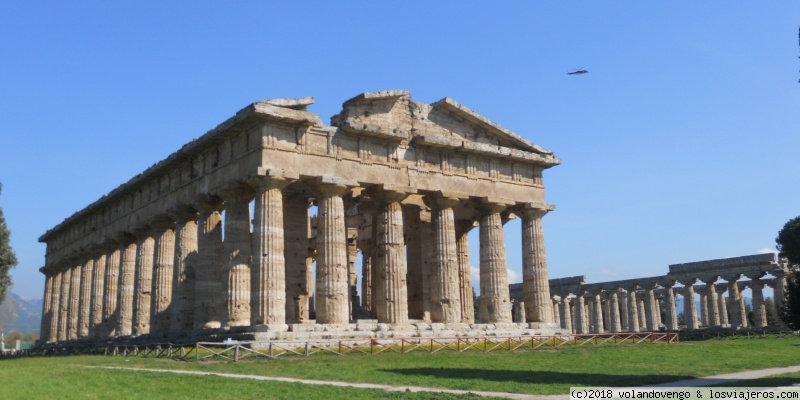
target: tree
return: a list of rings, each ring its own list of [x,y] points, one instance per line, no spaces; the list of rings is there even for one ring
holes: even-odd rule
[[[797,273],[792,273],[787,275],[786,280],[787,280],[784,303],[782,308],[779,312],[780,319],[789,327],[794,330],[800,330],[800,284]]]
[[[0,303],[2,303],[6,296],[7,292],[10,288],[12,283],[10,273],[10,269],[16,265],[18,261],[14,252],[10,245],[10,232],[8,229],[3,215],[2,208],[0,208]],[[0,184],[0,193],[2,190],[2,184]]]
[[[773,326],[778,325],[779,321],[775,313],[775,306],[772,297],[765,297],[764,304],[766,312],[767,326]]]
[[[796,265],[800,264],[800,215],[788,221],[779,232],[775,240],[777,245],[775,246],[780,252],[782,257],[787,258],[791,264]]]

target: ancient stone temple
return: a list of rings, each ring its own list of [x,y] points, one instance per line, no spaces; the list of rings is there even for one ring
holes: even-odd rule
[[[346,101],[327,127],[308,109],[312,98],[267,100],[251,104],[226,121],[47,231],[39,240],[47,244],[42,338],[48,342],[143,337],[159,338],[194,337],[211,332],[257,332],[265,339],[312,337],[314,333],[336,336],[463,334],[505,330],[533,334],[555,329],[541,218],[554,207],[545,202],[542,171],[561,162],[553,154],[449,98],[430,104],[413,101],[405,90],[364,93]],[[511,218],[522,219],[525,321],[512,323],[503,224]],[[474,320],[467,233],[478,226],[480,241],[480,321]],[[363,260],[359,277],[355,260]]]
[[[554,279],[549,282],[554,314],[563,329],[580,334],[596,333],[641,332],[711,329],[746,329],[749,325],[744,297],[741,292],[749,289],[752,297],[752,328],[763,329],[768,327],[767,310],[763,288],[773,288],[774,300],[771,311],[775,316],[783,301],[788,271],[787,263],[776,261],[774,254],[770,253],[670,265],[667,275],[587,284],[585,275]],[[512,301],[516,304],[523,302],[522,285],[511,285]],[[683,310],[675,306],[677,296],[683,297]],[[677,318],[682,313],[682,322]]]

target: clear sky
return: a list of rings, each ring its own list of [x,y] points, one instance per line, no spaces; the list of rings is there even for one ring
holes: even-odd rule
[[[416,101],[433,102],[447,95],[555,153],[564,163],[544,172],[548,201],[558,206],[544,221],[550,278],[583,274],[592,282],[665,274],[669,264],[749,254],[774,247],[776,232],[790,218],[800,215],[800,133],[800,48],[798,44],[800,1],[743,2],[594,2],[420,2],[413,1],[301,2],[99,2],[0,2],[0,204],[5,214],[20,263],[13,271],[14,291],[24,297],[42,297],[45,245],[36,241],[40,234],[253,102],[268,98],[314,96],[318,102],[310,108],[327,122],[346,99],[365,91],[408,89]],[[518,221],[506,225],[509,267],[517,278],[521,260]],[[569,77],[566,72],[586,67],[590,74]]]

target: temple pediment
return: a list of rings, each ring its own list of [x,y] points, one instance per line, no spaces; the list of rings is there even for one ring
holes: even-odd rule
[[[408,141],[418,146],[438,148],[447,148],[461,152],[481,154],[493,157],[510,158],[552,166],[560,164],[560,160],[554,156],[552,152],[539,146],[494,122],[451,98],[445,98],[432,104],[413,101],[407,90],[392,90],[388,91],[363,93],[344,102],[342,111],[331,119],[331,124],[345,131],[353,134],[378,137],[395,142]]]

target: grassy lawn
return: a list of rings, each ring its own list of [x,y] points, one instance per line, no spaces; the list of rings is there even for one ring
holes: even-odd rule
[[[634,386],[753,369],[794,365],[800,363],[800,339],[796,338],[773,339],[707,340],[664,345],[649,345],[610,347],[586,347],[537,352],[447,353],[430,354],[426,353],[363,355],[316,355],[309,357],[292,357],[275,360],[256,360],[233,363],[218,361],[193,362],[153,359],[93,356],[38,358],[0,361],[0,383],[26,376],[30,381],[24,390],[36,390],[41,393],[57,390],[63,385],[74,385],[94,394],[98,390],[97,398],[146,396],[152,394],[178,396],[197,390],[205,398],[219,394],[220,398],[234,395],[245,398],[251,393],[280,398],[291,393],[293,397],[307,396],[312,400],[317,392],[328,398],[358,397],[373,398],[386,393],[352,389],[353,394],[341,389],[263,382],[248,382],[226,378],[194,377],[123,371],[101,371],[78,367],[82,365],[196,370],[352,382],[362,382],[460,389],[538,394],[567,393],[570,386]],[[131,389],[134,395],[122,396],[118,386]],[[0,398],[6,398],[3,388],[0,384]],[[54,379],[41,379],[46,374]]]

